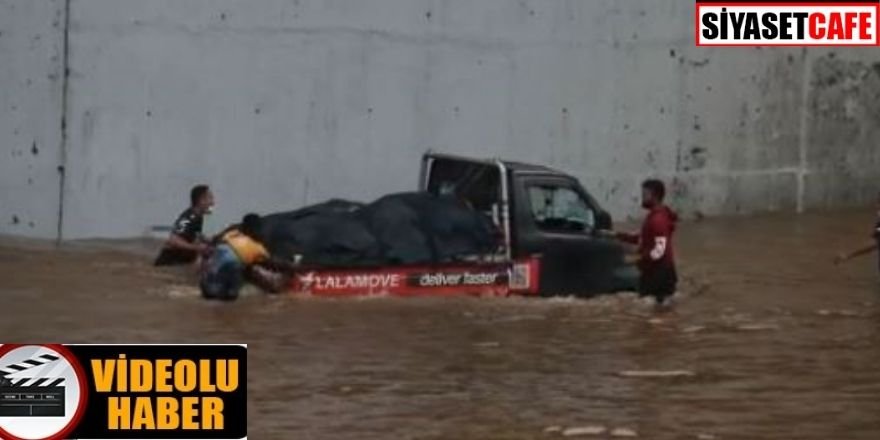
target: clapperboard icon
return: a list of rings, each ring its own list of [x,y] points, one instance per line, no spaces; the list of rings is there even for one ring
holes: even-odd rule
[[[64,378],[54,377],[27,377],[27,370],[60,360],[58,356],[50,354],[42,354],[42,355],[0,368],[0,417],[65,417],[65,393]]]

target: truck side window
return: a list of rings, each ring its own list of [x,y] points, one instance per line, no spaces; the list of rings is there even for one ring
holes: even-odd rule
[[[527,188],[532,214],[537,225],[540,229],[551,232],[584,232],[592,230],[595,226],[595,214],[589,206],[577,192],[567,187],[548,185],[534,185]]]

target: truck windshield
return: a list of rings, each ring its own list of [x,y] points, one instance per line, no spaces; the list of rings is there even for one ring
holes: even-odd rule
[[[568,187],[549,185],[536,185],[527,187],[532,214],[537,225],[540,229],[551,232],[583,232],[591,230],[595,227],[595,214],[579,193]]]

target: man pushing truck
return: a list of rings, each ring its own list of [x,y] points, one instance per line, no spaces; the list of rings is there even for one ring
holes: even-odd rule
[[[639,289],[640,295],[654,297],[658,305],[666,306],[671,296],[675,294],[678,280],[673,245],[673,238],[678,218],[676,213],[664,204],[665,194],[665,186],[661,180],[650,179],[642,182],[642,207],[648,211],[639,233],[605,231],[605,235],[611,236],[628,243],[638,245],[638,253],[634,258],[640,271]]]

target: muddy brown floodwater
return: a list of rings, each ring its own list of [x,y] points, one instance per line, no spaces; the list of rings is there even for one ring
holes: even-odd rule
[[[871,257],[837,268],[829,262],[837,250],[864,242],[874,221],[872,212],[856,211],[829,214],[779,215],[684,223],[678,241],[684,283],[676,311],[658,318],[647,305],[627,294],[588,300],[558,299],[299,299],[252,294],[231,305],[203,302],[182,272],[159,272],[148,265],[155,245],[140,242],[68,244],[57,250],[48,244],[12,239],[0,240],[0,339],[7,341],[100,342],[236,342],[249,344],[249,437],[258,439],[549,439],[580,434],[592,439],[635,434],[645,439],[880,439],[880,276]]]

